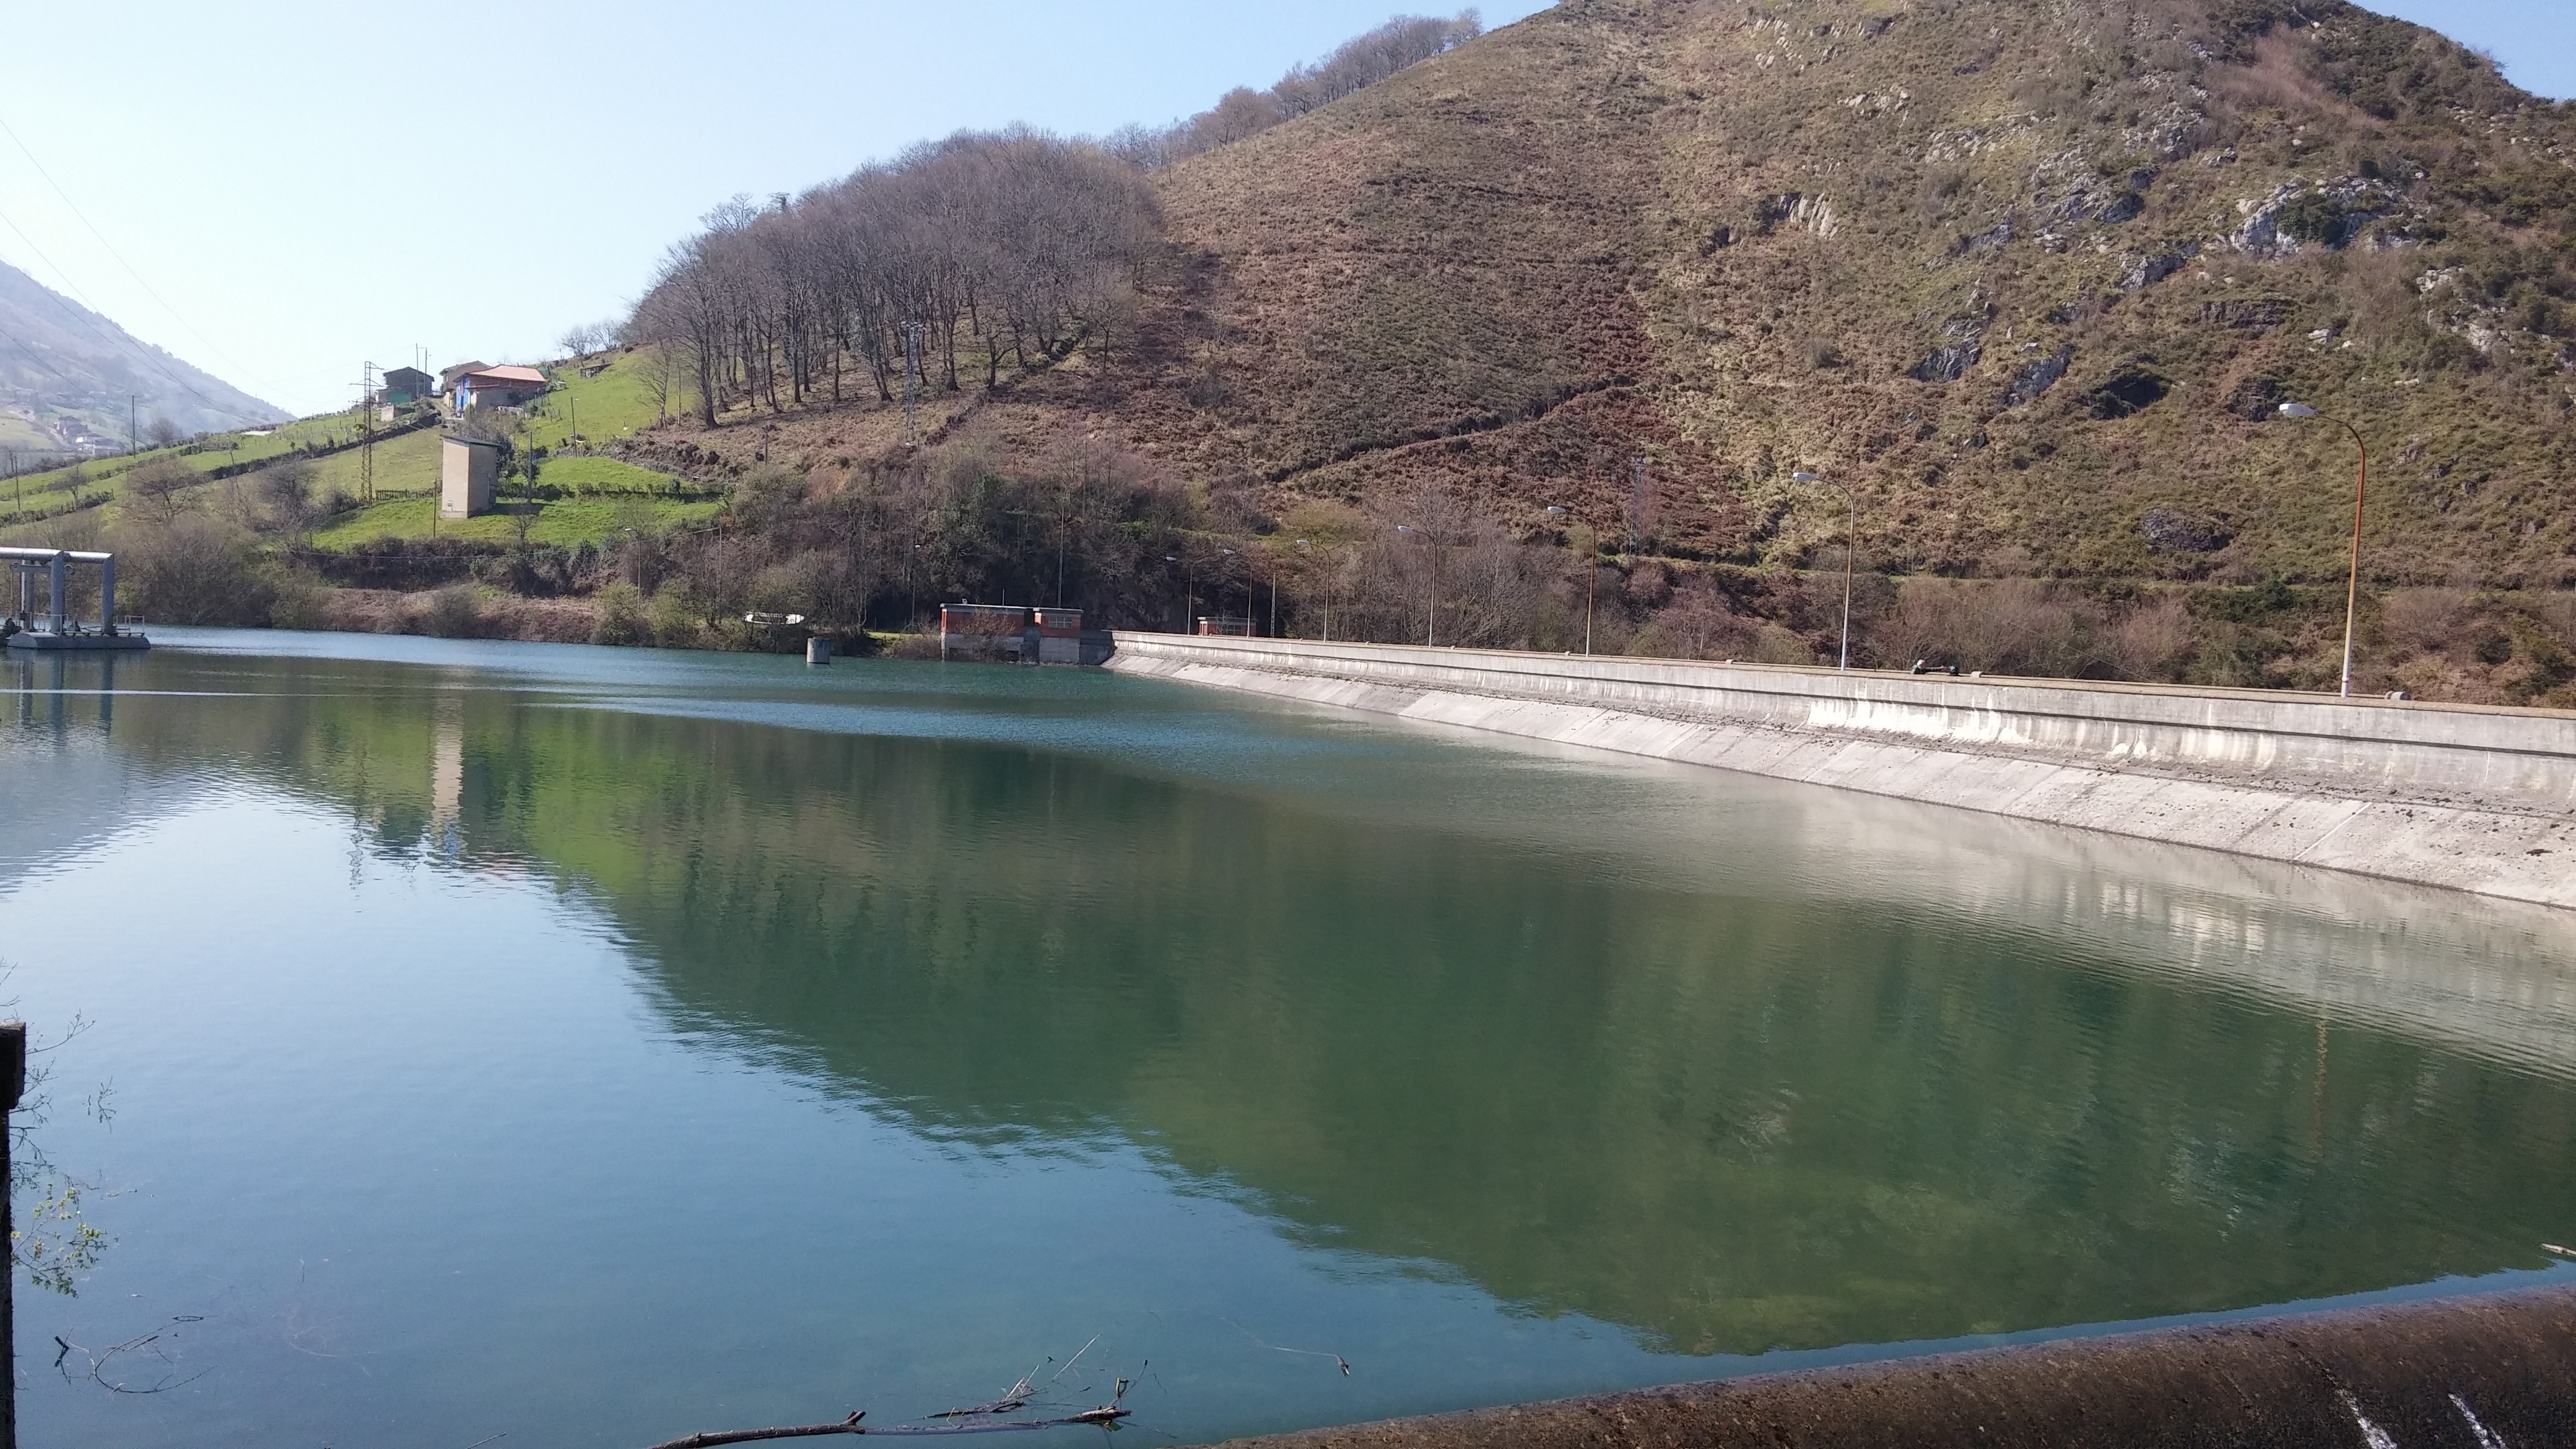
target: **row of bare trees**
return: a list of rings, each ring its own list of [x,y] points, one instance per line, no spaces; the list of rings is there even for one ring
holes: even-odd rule
[[[745,402],[779,411],[822,395],[839,402],[856,370],[881,400],[892,400],[915,356],[933,385],[957,389],[962,357],[982,364],[989,384],[1006,361],[1022,368],[1056,362],[1130,311],[1132,287],[1153,253],[1159,220],[1151,189],[1135,169],[1092,144],[1016,129],[953,135],[794,198],[778,194],[763,208],[740,196],[705,216],[703,231],[671,248],[629,325],[628,340],[658,343],[692,368],[700,420],[709,427],[726,407]]]
[[[1160,216],[1144,172],[1291,120],[1461,44],[1482,31],[1474,9],[1451,19],[1402,15],[1291,72],[1266,92],[1239,87],[1209,111],[1166,128],[1129,127],[1104,143],[1064,139],[1023,128],[955,134],[796,197],[775,193],[764,206],[740,195],[702,217],[702,231],[670,248],[623,331],[624,341],[659,343],[658,356],[686,367],[702,426],[744,403],[777,412],[862,385],[890,402],[916,365],[929,385],[957,391],[964,370],[980,368],[989,387],[1003,369],[1051,365],[1085,342],[1110,346],[1134,311],[1133,289],[1156,252]],[[604,327],[585,325],[565,334],[563,346],[581,354],[605,344]],[[666,402],[674,379],[663,376],[656,393]]]
[[[1111,136],[1109,150],[1141,168],[1154,169],[1241,140],[1340,99],[1475,38],[1483,30],[1478,12],[1471,7],[1454,17],[1399,16],[1347,42],[1322,61],[1293,68],[1267,91],[1241,87],[1227,93],[1209,110],[1164,128],[1132,126]]]

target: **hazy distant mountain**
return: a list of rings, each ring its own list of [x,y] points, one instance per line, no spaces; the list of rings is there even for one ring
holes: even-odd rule
[[[147,433],[154,420],[163,418],[189,433],[285,420],[290,415],[133,336],[113,322],[48,289],[20,270],[0,263],[0,446],[22,450],[126,444],[129,417],[137,417]]]

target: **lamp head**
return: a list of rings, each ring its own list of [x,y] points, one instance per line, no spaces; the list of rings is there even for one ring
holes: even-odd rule
[[[2280,403],[2278,410],[2279,415],[2289,418],[2300,419],[2307,419],[2319,417],[2319,413],[2310,406],[2293,401]]]
[[[1807,471],[1797,471],[1792,474],[1792,479],[1796,481],[1813,483],[1822,481],[1817,474]]]
[[[1418,531],[1409,525],[1399,525],[1397,530],[1401,533],[1410,533]]]
[[[1562,507],[1556,506],[1550,506],[1544,510],[1546,514],[1562,516],[1567,514],[1568,510]]]

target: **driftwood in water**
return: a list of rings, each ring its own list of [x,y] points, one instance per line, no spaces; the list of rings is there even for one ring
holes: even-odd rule
[[[650,1449],[711,1449],[716,1446],[800,1437],[846,1434],[905,1435],[955,1435],[1032,1430],[1078,1425],[1111,1426],[1134,1412],[1111,1404],[1063,1417],[1034,1420],[1007,1420],[975,1424],[929,1426],[899,1425],[871,1430],[859,1424],[863,1414],[854,1412],[848,1419],[838,1423],[761,1429],[699,1432],[654,1446]]]
[[[865,1411],[854,1411],[843,1421],[827,1424],[747,1430],[700,1432],[654,1445],[651,1449],[710,1449],[714,1446],[802,1437],[866,1433],[860,1423]]]
[[[793,1438],[841,1434],[914,1435],[952,1435],[1034,1430],[1073,1425],[1090,1425],[1113,1429],[1134,1411],[1123,1408],[1123,1397],[1134,1381],[1119,1377],[1110,1404],[1059,1417],[1024,1420],[997,1418],[1026,1408],[1039,1393],[1032,1370],[997,1398],[973,1406],[948,1410],[926,1416],[933,1420],[961,1420],[970,1422],[897,1424],[871,1430],[860,1425],[865,1412],[856,1410],[840,1423],[765,1429],[701,1432],[655,1445],[651,1449],[711,1449],[715,1446]],[[1053,1383],[1074,1366],[1097,1340],[1096,1336],[1047,1382]]]

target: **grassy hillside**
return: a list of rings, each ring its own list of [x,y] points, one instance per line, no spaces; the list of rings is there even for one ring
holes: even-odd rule
[[[1157,173],[1171,251],[1130,343],[966,400],[1014,446],[1073,431],[1117,437],[1207,486],[1248,486],[1274,517],[1311,498],[1389,502],[1434,487],[1532,533],[1558,504],[1618,538],[1634,509],[1649,552],[1757,566],[1820,560],[1843,525],[1841,494],[1789,479],[1806,468],[1853,489],[1864,555],[1886,569],[1968,575],[2323,581],[2340,577],[2354,460],[2340,429],[2270,420],[2274,403],[2296,397],[2356,421],[2381,464],[2367,528],[2371,574],[2385,583],[2557,587],[2576,580],[2576,348],[2576,117],[2514,90],[2477,56],[2430,32],[2332,0],[2088,0],[2042,8],[2007,0],[1772,0],[1741,7],[1589,0],[1533,16],[1304,118]],[[900,437],[893,410],[880,405],[724,427],[690,441],[742,464],[760,455],[821,465]]]
[[[721,503],[703,498],[674,499],[629,488],[615,492],[537,501],[526,539],[530,543],[563,546],[602,542],[636,529],[656,531],[703,521],[721,510]],[[312,545],[325,549],[344,549],[390,537],[407,539],[450,537],[498,544],[518,541],[518,519],[511,513],[494,513],[467,520],[440,520],[434,517],[432,495],[418,494],[386,499],[352,513],[311,536]],[[606,460],[572,460],[623,469]],[[641,479],[653,478],[641,470],[626,469]]]
[[[307,492],[315,499],[360,499],[366,462],[350,444],[362,434],[362,419],[355,411],[322,415],[266,428],[211,435],[182,447],[104,458],[0,483],[0,528],[32,538],[71,529],[92,530],[122,514],[128,473],[155,460],[174,459],[201,473],[313,454]],[[539,469],[545,493],[572,496],[541,498],[528,542],[565,545],[606,540],[647,519],[657,528],[702,520],[718,506],[700,496],[675,498],[670,475],[604,456],[551,456]],[[387,436],[389,425],[377,424],[382,441],[372,448],[373,503],[340,513],[311,537],[315,545],[331,550],[385,538],[461,537],[498,543],[518,541],[516,522],[501,515],[439,526],[431,517],[430,497],[439,485],[440,443],[436,427]],[[560,386],[526,410],[519,443],[551,452],[627,436],[654,420],[657,412],[639,370],[626,355],[606,354],[554,367]],[[211,480],[189,500],[206,509],[239,508],[220,480]],[[642,514],[620,508],[613,496],[645,495]],[[246,489],[260,477],[256,468],[237,477]]]

